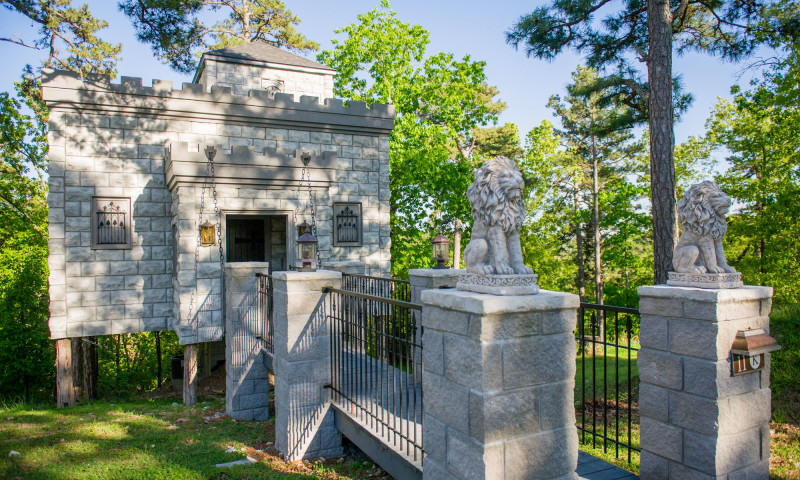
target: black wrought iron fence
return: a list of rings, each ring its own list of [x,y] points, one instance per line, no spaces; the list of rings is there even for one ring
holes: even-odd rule
[[[636,309],[587,303],[581,303],[579,308],[576,337],[578,346],[578,362],[576,376],[576,407],[577,423],[581,443],[602,449],[607,454],[611,448],[616,458],[626,455],[628,464],[635,460],[635,452],[639,452],[638,373],[636,366],[638,347],[634,333],[634,326],[639,326],[639,311]]]
[[[422,430],[423,396],[421,380],[422,364],[422,330],[419,325],[421,306],[407,302],[353,291],[327,288],[328,297],[328,316],[331,334],[331,378],[332,400],[342,409],[356,418],[394,448],[421,462],[424,454]]]
[[[343,273],[342,278],[342,289],[348,291],[397,300],[401,301],[410,302],[410,282],[406,280],[400,280],[387,277],[382,277]]]
[[[255,273],[258,280],[258,310],[260,318],[261,331],[259,337],[265,341],[267,350],[270,354],[274,354],[274,324],[273,281],[271,275],[266,275],[259,273]]]

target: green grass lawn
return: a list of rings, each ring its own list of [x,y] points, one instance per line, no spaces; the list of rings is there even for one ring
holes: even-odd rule
[[[770,316],[771,334],[781,346],[781,350],[772,353],[771,357],[772,421],[771,427],[772,435],[770,463],[770,475],[771,479],[790,480],[800,479],[800,303],[791,305],[776,306]]]
[[[218,400],[191,407],[173,406],[173,399],[117,403],[101,402],[65,409],[19,405],[0,407],[0,479],[167,479],[333,479],[390,478],[370,462],[331,459],[323,462],[284,462],[274,448],[274,422],[237,422],[229,418],[219,416],[224,410],[224,404]],[[221,469],[214,465],[249,457],[258,460],[255,464]],[[19,452],[19,456],[8,456],[11,450]],[[235,451],[226,453],[231,446]]]

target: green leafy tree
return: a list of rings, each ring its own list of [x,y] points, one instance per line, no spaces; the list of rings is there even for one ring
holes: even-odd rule
[[[588,65],[605,73],[586,90],[603,92],[606,101],[627,104],[630,124],[648,121],[650,129],[650,159],[651,181],[650,192],[653,216],[655,283],[664,283],[671,268],[672,253],[677,237],[676,197],[673,122],[676,115],[688,107],[691,97],[680,93],[678,77],[672,74],[672,48],[679,53],[694,51],[706,52],[733,61],[748,55],[762,41],[773,41],[796,30],[797,5],[793,2],[756,1],[747,3],[718,0],[637,0],[625,2],[621,8],[612,8],[611,0],[592,0],[580,2],[565,0],[554,0],[551,4],[522,16],[507,34],[507,41],[517,48],[521,47],[529,57],[552,60],[567,47],[586,55]],[[608,13],[600,21],[597,17],[603,9]]]
[[[0,241],[0,359],[5,367],[0,377],[0,391],[27,398],[52,392],[54,350],[50,342],[47,322],[49,311],[48,280],[48,211],[46,199],[48,189],[44,175],[47,170],[47,110],[41,96],[40,73],[42,68],[55,68],[73,71],[84,77],[97,73],[114,75],[121,46],[108,43],[98,37],[97,32],[106,27],[107,23],[92,16],[87,6],[74,7],[69,0],[2,1],[4,7],[28,18],[37,29],[37,38],[28,44],[18,35],[0,39],[21,48],[42,51],[44,59],[37,66],[27,65],[20,81],[15,84],[17,98],[6,92],[0,93]]]
[[[5,396],[30,398],[48,392],[53,373],[54,354],[47,325],[49,303],[48,290],[48,236],[46,195],[47,189],[43,178],[46,149],[44,126],[33,118],[23,114],[21,102],[2,92],[0,96],[0,217],[0,361],[4,366],[0,371],[0,391]]]
[[[576,282],[577,270],[575,261],[575,246],[572,242],[575,222],[574,212],[569,205],[564,203],[565,197],[556,192],[568,187],[575,172],[562,161],[558,138],[551,122],[544,120],[526,134],[524,153],[517,163],[525,181],[525,198],[528,215],[521,231],[521,241],[525,263],[533,268],[539,276],[541,287],[548,289],[566,291],[574,291]]]
[[[437,225],[471,217],[466,194],[475,165],[464,154],[464,149],[478,145],[474,141],[476,128],[496,120],[491,99],[497,91],[486,85],[484,62],[472,61],[468,55],[459,61],[450,53],[425,54],[429,35],[422,27],[401,22],[384,0],[379,7],[358,16],[358,22],[334,31],[346,38],[334,40],[332,50],[322,52],[316,59],[338,71],[334,79],[334,94],[341,98],[371,103],[388,103],[396,105],[397,117],[390,141],[392,256],[394,273],[403,277],[408,268],[431,266],[429,238]]]
[[[295,27],[300,23],[300,18],[294,14],[279,0],[191,0],[180,2],[172,0],[122,0],[118,6],[131,19],[139,40],[150,45],[155,55],[174,70],[190,74],[196,67],[198,52],[252,42],[262,42],[300,52],[317,50],[319,45],[298,32]],[[200,20],[211,12],[227,11],[228,17],[211,25]]]
[[[595,302],[603,304],[603,270],[602,253],[604,237],[601,221],[600,195],[608,188],[625,182],[626,162],[635,155],[639,145],[632,141],[633,135],[628,127],[629,107],[605,103],[598,92],[583,94],[587,86],[597,82],[597,72],[593,69],[579,66],[572,76],[573,83],[567,86],[567,95],[563,100],[557,95],[550,98],[548,105],[561,120],[563,130],[558,133],[566,153],[561,158],[566,161],[573,170],[578,169],[582,173],[573,177],[577,180],[565,193],[571,197],[576,209],[588,196],[591,212],[591,234],[586,245],[592,246]],[[584,271],[582,256],[579,249],[578,263],[579,273]],[[581,245],[581,228],[575,228],[577,240]],[[579,286],[584,282],[579,277]],[[614,209],[614,204],[606,207]]]
[[[796,43],[793,53],[771,71],[748,92],[735,87],[733,101],[721,101],[716,107],[708,123],[710,140],[728,151],[727,160],[731,166],[716,179],[723,190],[731,196],[739,207],[729,218],[729,228],[726,240],[732,266],[742,272],[747,282],[774,286],[776,300],[795,303],[800,302],[800,251],[797,240],[800,236],[800,148],[800,112],[797,107],[800,102],[800,49]]]

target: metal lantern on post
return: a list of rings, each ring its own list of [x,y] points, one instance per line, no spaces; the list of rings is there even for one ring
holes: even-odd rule
[[[443,235],[441,228],[438,235],[432,240],[432,246],[433,260],[436,262],[435,269],[446,269],[450,268],[446,264],[449,260],[449,239]]]
[[[298,255],[302,263],[302,267],[299,271],[312,272],[316,270],[315,266],[317,254],[317,250],[318,242],[317,238],[313,235],[311,225],[305,222],[304,222],[299,226],[298,231],[300,234],[297,240],[298,250]]]

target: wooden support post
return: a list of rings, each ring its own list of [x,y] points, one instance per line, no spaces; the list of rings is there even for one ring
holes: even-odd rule
[[[83,389],[83,396],[85,403],[96,398],[96,383],[94,380],[96,376],[95,365],[94,366],[95,347],[94,345],[95,337],[83,337],[81,340],[82,345],[81,349],[82,357]]]
[[[56,340],[56,358],[57,380],[57,408],[72,406],[75,404],[75,398],[73,386],[72,365],[72,352],[71,339],[64,339]]]
[[[185,345],[184,354],[184,367],[183,390],[183,401],[185,405],[195,405],[196,401],[197,365],[197,344]]]

